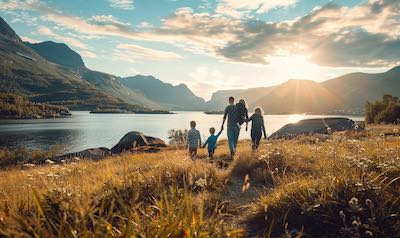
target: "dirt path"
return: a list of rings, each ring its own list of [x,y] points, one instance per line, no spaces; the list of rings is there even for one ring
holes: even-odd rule
[[[260,191],[264,191],[262,187],[252,184],[250,179],[245,177],[247,176],[241,177],[231,174],[229,178],[226,186],[223,190],[220,195],[221,200],[226,202],[226,207],[225,211],[227,215],[225,220],[231,228],[243,229],[245,228],[243,222],[246,215],[252,212],[250,208],[257,202],[260,196]]]

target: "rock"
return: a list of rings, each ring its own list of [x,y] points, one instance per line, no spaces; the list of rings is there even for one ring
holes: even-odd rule
[[[128,133],[110,150],[114,154],[122,153],[121,152],[129,150],[152,152],[159,151],[161,147],[167,147],[166,143],[162,140],[158,138],[147,136],[140,132],[134,131]]]
[[[296,123],[287,124],[280,129],[274,133],[269,137],[271,139],[288,138],[300,135],[311,134],[329,134],[337,131],[360,130],[365,129],[357,123],[350,119],[346,118],[319,118],[317,119],[310,119],[302,120]]]
[[[95,161],[100,160],[111,154],[111,152],[108,148],[102,147],[98,148],[94,148],[88,149],[78,152],[64,155],[54,158],[53,161],[58,162],[69,162],[77,160],[75,159],[77,158],[82,159],[97,160]]]

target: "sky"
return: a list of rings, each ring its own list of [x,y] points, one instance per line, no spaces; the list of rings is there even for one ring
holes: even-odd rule
[[[0,0],[0,16],[7,21],[22,39],[33,43],[45,41],[63,42],[80,54],[88,68],[120,76],[145,75],[152,75],[165,82],[176,84],[184,83],[190,87],[195,94],[208,100],[216,90],[247,88],[276,85],[291,79],[306,79],[322,81],[352,72],[383,72],[400,63],[400,0],[278,0],[86,0]]]

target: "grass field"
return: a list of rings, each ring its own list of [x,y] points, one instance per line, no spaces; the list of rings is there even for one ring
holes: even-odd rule
[[[214,163],[208,162],[205,150],[200,152],[199,159],[194,162],[189,160],[185,150],[173,148],[154,154],[130,154],[113,157],[97,162],[79,161],[69,164],[51,164],[21,169],[14,168],[0,171],[0,234],[9,237],[243,237],[397,237],[400,232],[400,138],[396,127],[381,126],[370,128],[367,132],[349,133],[335,133],[329,136],[313,137],[302,137],[291,140],[264,141],[258,153],[253,153],[249,142],[243,141],[239,144],[237,157],[225,169],[219,166],[229,153],[226,143],[222,142],[217,151]]]

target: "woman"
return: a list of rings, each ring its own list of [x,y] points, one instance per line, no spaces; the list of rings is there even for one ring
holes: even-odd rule
[[[254,109],[254,114],[248,119],[245,121],[247,122],[251,121],[252,123],[251,133],[252,143],[252,148],[253,150],[257,150],[259,146],[260,141],[263,133],[266,140],[266,135],[264,122],[263,117],[263,112],[260,106]]]

